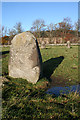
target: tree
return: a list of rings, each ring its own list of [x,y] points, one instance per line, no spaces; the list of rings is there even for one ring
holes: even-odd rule
[[[16,23],[16,25],[14,27],[15,32],[16,30],[16,34],[22,33],[23,31],[21,22],[20,22]]]
[[[58,36],[58,32],[57,29],[58,31],[57,25],[59,24],[55,24],[54,27],[54,35],[53,35],[55,39],[54,41],[55,45],[57,43],[57,39],[55,38]]]
[[[49,36],[48,34],[49,37],[50,43],[53,37],[53,30],[54,26],[53,23],[50,23],[47,27],[49,32]]]
[[[73,27],[71,23],[71,19],[67,17],[68,18],[64,18],[62,22],[58,23],[58,29],[63,40],[64,40],[65,37],[67,33],[70,33],[70,29],[71,31]]]
[[[4,36],[3,38],[2,36],[1,44],[3,45],[7,44],[5,45],[9,44],[9,36]]]
[[[76,21],[74,25],[77,38],[78,37],[80,37],[80,19],[78,19],[77,23]]]
[[[16,23],[16,24],[11,30],[10,28],[8,33],[10,36],[14,36],[15,35],[23,32],[22,26],[21,22],[20,22]]]
[[[7,31],[7,27],[1,26],[1,23],[0,25],[0,44],[8,44],[8,40]]]
[[[78,33],[79,29],[78,22],[75,22],[74,26],[75,28],[75,33],[76,37],[78,37]]]
[[[0,26],[0,31],[1,37],[6,36],[7,32],[7,27],[2,26],[2,28],[0,24]]]
[[[80,17],[78,20],[78,29],[80,33]]]
[[[40,35],[42,38],[43,41],[45,36],[45,31],[43,31],[45,30],[41,31]]]
[[[78,35],[80,38],[80,19],[78,19]]]
[[[33,23],[31,29],[32,32],[36,32],[37,33],[37,37],[41,38],[40,37],[40,33],[41,31],[45,26],[45,21],[41,19],[36,19]]]
[[[62,26],[67,30],[73,29],[71,28],[73,27],[71,23],[71,19],[68,17],[66,18],[65,19],[64,17],[63,22],[65,26]]]
[[[0,37],[1,39],[2,32],[1,27],[1,23],[0,25]]]
[[[2,26],[2,38],[3,36],[4,26]]]
[[[8,31],[9,39],[12,40],[15,35],[23,32],[22,26],[21,22],[20,22],[16,23],[16,25],[12,28],[14,29],[9,29]]]

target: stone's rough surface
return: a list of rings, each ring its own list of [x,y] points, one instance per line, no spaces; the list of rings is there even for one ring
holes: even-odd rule
[[[37,82],[40,76],[41,72],[41,68],[42,60],[40,52],[36,38],[29,32],[24,32],[22,33],[21,33],[17,35],[13,38],[10,50],[10,56],[8,68],[9,70],[9,76],[13,77],[14,78],[21,78],[26,79],[30,82],[34,84]]]

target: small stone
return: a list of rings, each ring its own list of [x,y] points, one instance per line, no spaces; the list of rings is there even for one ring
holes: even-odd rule
[[[71,81],[71,79],[68,80]]]

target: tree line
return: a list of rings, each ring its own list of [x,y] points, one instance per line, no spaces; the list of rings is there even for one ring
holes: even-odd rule
[[[42,40],[45,38],[49,38],[49,41],[51,41],[53,37],[60,37],[64,40],[62,41],[67,41],[72,39],[73,37],[77,37],[79,36],[80,38],[79,26],[80,20],[79,20],[76,22],[75,23],[73,26],[71,20],[69,17],[64,18],[61,22],[60,22],[56,24],[51,23],[48,25],[46,25],[44,20],[42,19],[37,19],[34,21],[33,22],[31,27],[29,31],[33,33],[34,34],[36,38],[42,38]],[[0,30],[1,37],[4,43],[5,39],[7,42],[8,38],[10,40],[12,40],[13,37],[17,34],[24,32],[23,27],[22,29],[22,24],[23,23],[19,22],[14,25],[12,29],[7,30],[7,28],[3,26],[2,27]]]

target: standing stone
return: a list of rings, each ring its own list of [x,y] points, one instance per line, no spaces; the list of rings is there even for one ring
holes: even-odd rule
[[[25,32],[21,33],[17,35],[13,38],[10,50],[10,56],[8,68],[9,70],[9,76],[10,76],[14,78],[19,78],[28,79],[26,80],[34,84],[37,82],[40,76],[42,71],[41,70],[42,60],[41,56],[40,51],[37,40],[36,39],[33,34],[32,34],[29,32]]]
[[[70,48],[71,47],[70,42],[71,41],[67,41],[67,47]]]
[[[45,48],[46,46],[45,45],[45,41],[42,41],[41,46],[41,48]]]

